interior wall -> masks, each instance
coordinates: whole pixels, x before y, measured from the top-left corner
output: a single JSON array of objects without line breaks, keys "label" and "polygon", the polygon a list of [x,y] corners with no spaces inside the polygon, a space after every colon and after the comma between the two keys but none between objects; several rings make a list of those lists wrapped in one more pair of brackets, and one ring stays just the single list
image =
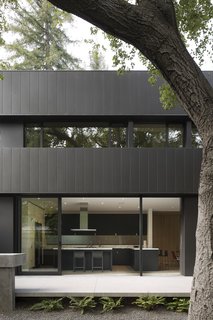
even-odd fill
[{"label": "interior wall", "polygon": [[177,260],[176,262],[172,255],[172,251],[177,252],[175,251],[180,251],[180,213],[168,212],[154,212],[153,217],[153,246],[158,248],[161,250],[166,250],[168,251],[168,255],[167,268],[172,267],[170,268],[177,267],[178,267]]}]

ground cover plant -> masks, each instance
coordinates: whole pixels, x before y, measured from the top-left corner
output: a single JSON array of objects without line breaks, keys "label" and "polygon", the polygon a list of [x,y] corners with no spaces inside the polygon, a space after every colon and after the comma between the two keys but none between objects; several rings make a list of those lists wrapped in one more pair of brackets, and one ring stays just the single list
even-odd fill
[{"label": "ground cover plant", "polygon": [[149,310],[148,311],[155,309],[159,306],[165,305],[166,300],[165,299],[164,297],[152,296],[141,296],[143,297],[139,297],[134,301],[132,303],[145,310]]},{"label": "ground cover plant", "polygon": [[101,313],[107,312],[120,309],[122,307],[124,307],[123,300],[123,298],[122,297],[118,298],[106,297],[101,297],[99,300],[100,304],[101,304],[103,309],[102,309]]},{"label": "ground cover plant", "polygon": [[31,311],[36,311],[43,310],[49,312],[59,310],[63,310],[64,308],[62,302],[63,298],[59,298],[61,299],[45,299],[37,303],[33,304],[30,308]]},{"label": "ground cover plant", "polygon": [[189,306],[189,298],[173,298],[173,300],[168,302],[167,302],[166,306],[167,310],[170,310],[180,312],[188,312]]},{"label": "ground cover plant", "polygon": [[70,297],[70,308],[78,310],[82,311],[81,312],[81,314],[83,314],[87,311],[95,308],[97,304],[93,297],[85,296],[87,297]]}]

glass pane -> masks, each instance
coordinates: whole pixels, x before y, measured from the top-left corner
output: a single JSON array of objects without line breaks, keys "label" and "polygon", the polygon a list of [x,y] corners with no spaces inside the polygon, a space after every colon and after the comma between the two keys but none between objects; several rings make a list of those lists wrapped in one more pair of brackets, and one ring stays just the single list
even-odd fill
[{"label": "glass pane", "polygon": [[202,145],[202,141],[200,136],[198,132],[196,127],[193,124],[192,127],[192,146],[196,148],[200,148],[204,147]]},{"label": "glass pane", "polygon": [[145,124],[141,125],[138,125],[138,126],[134,128],[133,136],[134,140],[134,146],[137,147],[164,147],[166,143],[166,126],[163,124]]},{"label": "glass pane", "polygon": [[173,147],[177,148],[179,147],[183,147],[183,129],[182,125],[176,124],[172,124],[174,125],[169,125],[168,130],[168,145],[169,147]]},{"label": "glass pane", "polygon": [[94,148],[107,147],[109,143],[109,128],[97,127],[49,127],[44,129],[44,147],[52,147],[50,148],[59,147],[64,147],[62,148],[71,147],[82,147],[89,148],[93,147]]},{"label": "glass pane", "polygon": [[126,128],[111,128],[111,146],[114,147],[120,147],[118,148],[126,147]]},{"label": "glass pane", "polygon": [[32,127],[28,126],[30,127],[25,127],[25,146],[28,147],[40,147],[41,135],[41,128],[39,127]]},{"label": "glass pane", "polygon": [[58,261],[58,199],[54,198],[23,198],[22,201],[21,230],[21,252],[26,253],[26,262],[22,268],[22,271],[34,272],[57,271]]}]

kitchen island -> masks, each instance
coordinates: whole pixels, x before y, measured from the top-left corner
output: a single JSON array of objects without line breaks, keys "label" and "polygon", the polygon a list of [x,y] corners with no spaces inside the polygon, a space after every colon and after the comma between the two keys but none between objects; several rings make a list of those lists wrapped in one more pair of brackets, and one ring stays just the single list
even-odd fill
[{"label": "kitchen island", "polygon": [[[92,270],[92,258],[93,252],[97,252],[97,251],[101,253],[103,257],[103,270],[112,270],[112,248],[92,247],[68,247],[66,248],[62,248],[62,270],[73,270],[74,261],[73,256],[74,258],[74,252],[82,252],[84,253],[85,261],[85,270]],[[97,268],[96,264],[94,267]]]}]

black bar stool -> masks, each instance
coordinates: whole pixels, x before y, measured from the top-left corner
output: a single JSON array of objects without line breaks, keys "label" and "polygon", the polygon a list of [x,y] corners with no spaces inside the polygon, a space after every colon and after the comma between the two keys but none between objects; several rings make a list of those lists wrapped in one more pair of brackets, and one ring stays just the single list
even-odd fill
[{"label": "black bar stool", "polygon": [[99,270],[103,271],[103,251],[101,250],[99,251],[92,251],[92,271],[96,269],[97,270]]},{"label": "black bar stool", "polygon": [[85,253],[82,249],[82,251],[73,251],[73,271],[80,270],[86,271],[85,270]]}]

